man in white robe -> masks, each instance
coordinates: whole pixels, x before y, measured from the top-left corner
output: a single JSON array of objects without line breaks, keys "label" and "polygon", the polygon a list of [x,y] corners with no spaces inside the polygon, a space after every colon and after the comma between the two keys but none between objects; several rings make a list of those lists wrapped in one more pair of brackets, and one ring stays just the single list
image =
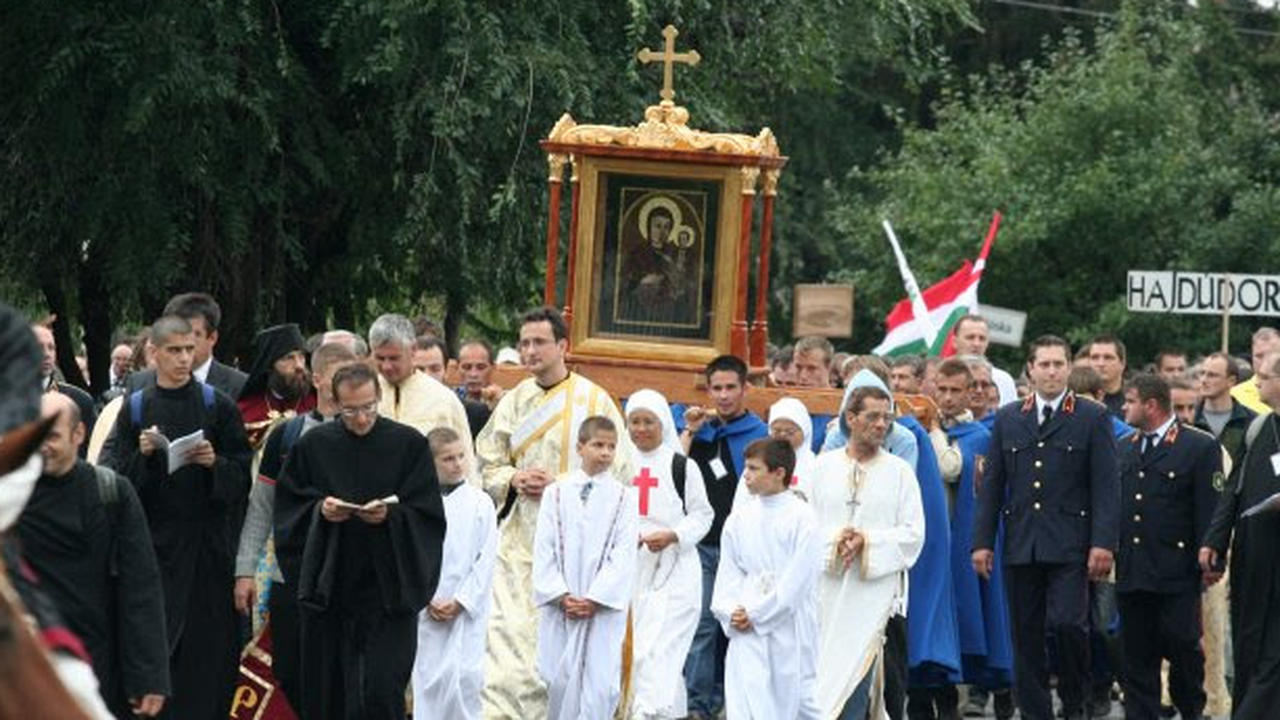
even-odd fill
[{"label": "man in white robe", "polygon": [[816,623],[803,616],[815,608],[805,600],[813,595],[820,562],[820,546],[808,505],[787,489],[794,469],[794,452],[788,442],[778,439],[758,439],[747,447],[744,457],[745,470],[743,479],[754,499],[742,502],[728,517],[721,538],[719,564],[710,607],[730,640],[725,663],[725,717],[737,720],[772,720],[796,718],[809,703],[813,685],[804,680],[812,661],[807,656],[815,651],[816,638],[811,635]]},{"label": "man in white robe", "polygon": [[594,415],[583,422],[578,435],[581,466],[549,487],[539,508],[533,558],[533,599],[539,610],[537,668],[549,691],[546,717],[555,720],[605,720],[613,716],[620,697],[623,645],[635,574],[637,526],[636,502],[630,489],[621,484],[610,468],[619,440],[617,428],[609,419]]},{"label": "man in white robe", "polygon": [[[632,607],[631,695],[627,717],[643,720],[654,718],[684,718],[688,711],[682,659],[687,655],[700,617],[702,601],[701,566],[696,545],[706,534],[714,516],[699,467],[682,454],[669,404],[661,394],[648,389],[637,391],[627,399],[626,412],[629,434],[634,447],[633,462],[637,470],[631,481],[638,502],[640,547],[638,551],[636,587]],[[677,481],[677,468],[683,468],[683,485]]]},{"label": "man in white robe", "polygon": [[851,436],[846,448],[818,456],[811,506],[817,518],[818,535],[825,544],[825,568],[819,579],[820,633],[816,698],[823,717],[862,720],[868,706],[875,708],[872,718],[886,717],[878,695],[872,688],[872,669],[880,661],[886,623],[906,602],[906,575],[923,547],[925,527],[919,487],[910,465],[880,448],[893,418],[890,398],[882,388],[868,386],[853,391],[842,411]]},{"label": "man in white robe", "polygon": [[431,603],[419,614],[418,645],[412,677],[414,720],[440,719],[477,720],[481,714],[485,642],[497,541],[495,510],[489,495],[465,482],[470,473],[464,446],[470,443],[450,428],[436,428],[428,436],[442,492],[447,523],[440,580]]},{"label": "man in white robe", "polygon": [[[470,428],[464,406],[454,392],[431,376],[416,369],[413,364],[413,351],[416,340],[412,321],[402,315],[384,314],[376,319],[370,326],[368,342],[378,372],[381,396],[378,409],[379,415],[413,427],[425,436],[435,427],[449,427],[466,439],[470,437]],[[472,462],[474,451],[469,441],[466,445],[468,463]]]},{"label": "man in white robe", "polygon": [[[535,655],[539,617],[532,602],[532,550],[540,500],[545,488],[557,478],[577,468],[580,461],[573,447],[580,424],[590,415],[604,415],[622,429],[624,422],[608,393],[587,379],[568,371],[565,362],[568,329],[558,311],[543,307],[526,313],[521,322],[519,345],[522,361],[532,375],[504,395],[475,442],[484,489],[499,502],[499,542],[488,636],[483,700],[485,718],[517,720],[547,716],[547,690],[538,676]],[[612,469],[616,477],[632,478],[630,440],[622,435]]]}]

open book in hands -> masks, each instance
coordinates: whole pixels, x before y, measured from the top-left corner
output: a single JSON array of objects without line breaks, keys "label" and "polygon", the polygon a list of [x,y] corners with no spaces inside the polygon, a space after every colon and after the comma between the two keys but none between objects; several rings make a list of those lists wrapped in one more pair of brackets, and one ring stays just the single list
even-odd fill
[{"label": "open book in hands", "polygon": [[186,435],[172,441],[153,427],[143,431],[149,437],[157,452],[167,455],[167,470],[170,475],[182,467],[195,461],[189,456],[204,439],[203,428]]},{"label": "open book in hands", "polygon": [[392,494],[383,498],[371,500],[363,504],[354,503],[339,499],[336,499],[336,504],[339,508],[348,509],[354,511],[370,511],[376,508],[380,505],[394,505],[400,503],[397,495]]}]

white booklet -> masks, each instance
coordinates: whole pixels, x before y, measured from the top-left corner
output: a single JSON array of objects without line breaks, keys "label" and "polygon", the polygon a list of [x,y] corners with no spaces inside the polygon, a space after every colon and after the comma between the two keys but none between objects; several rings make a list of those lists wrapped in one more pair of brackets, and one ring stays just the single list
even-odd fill
[{"label": "white booklet", "polygon": [[203,429],[199,429],[191,433],[171,441],[162,433],[147,431],[158,451],[167,454],[167,461],[168,473],[171,474],[182,467],[194,462],[186,457],[188,453],[204,440]]},{"label": "white booklet", "polygon": [[1280,491],[1268,497],[1244,511],[1241,515],[1242,518],[1268,512],[1280,511]]},{"label": "white booklet", "polygon": [[339,507],[353,510],[366,511],[374,509],[379,504],[391,505],[398,504],[399,500],[397,495],[392,494],[383,498],[372,500],[362,505],[345,501],[340,499],[336,502]]}]

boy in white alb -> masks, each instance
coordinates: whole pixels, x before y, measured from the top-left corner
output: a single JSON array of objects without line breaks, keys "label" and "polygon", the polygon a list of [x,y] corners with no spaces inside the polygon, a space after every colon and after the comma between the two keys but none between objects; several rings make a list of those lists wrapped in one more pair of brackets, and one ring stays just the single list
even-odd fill
[{"label": "boy in white alb", "polygon": [[632,635],[631,696],[626,717],[644,720],[655,718],[684,718],[687,714],[683,659],[688,653],[700,616],[702,601],[701,566],[696,546],[709,529],[714,515],[698,465],[682,455],[669,404],[661,394],[645,389],[632,394],[627,400],[625,414],[632,445],[636,475],[632,480],[639,511],[639,541],[636,586],[632,604]]},{"label": "boy in white alb", "polygon": [[821,560],[811,512],[804,501],[788,490],[796,456],[789,442],[779,439],[761,439],[750,444],[745,451],[744,483],[755,499],[738,504],[726,522],[721,540],[721,551],[711,608],[730,640],[725,663],[725,716],[737,720],[773,720],[795,718],[810,701],[811,684],[804,677],[813,664],[808,654],[815,652],[817,639],[811,633],[817,622],[803,616],[813,611],[812,598]]},{"label": "boy in white alb", "polygon": [[431,603],[419,614],[418,645],[412,677],[413,720],[433,720],[439,718],[478,719],[481,713],[486,629],[489,611],[497,541],[496,516],[492,500],[486,493],[465,481],[470,472],[467,448],[454,429],[440,426],[427,434],[439,481],[447,523],[440,580]]},{"label": "boy in white alb", "polygon": [[533,550],[532,575],[534,602],[539,609],[537,668],[548,689],[548,717],[557,720],[599,720],[612,717],[619,700],[623,641],[636,570],[637,528],[637,499],[609,472],[619,440],[616,425],[605,416],[587,417],[579,427],[577,450],[582,461],[579,468],[546,487],[540,503]]}]

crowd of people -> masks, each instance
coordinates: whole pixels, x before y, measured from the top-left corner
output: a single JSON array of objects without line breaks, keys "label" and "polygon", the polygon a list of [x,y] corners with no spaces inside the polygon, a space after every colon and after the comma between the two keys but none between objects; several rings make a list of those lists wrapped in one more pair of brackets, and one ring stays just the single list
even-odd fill
[{"label": "crowd of people", "polygon": [[[764,418],[747,408],[754,380],[742,359],[725,354],[705,366],[706,402],[680,405],[649,388],[623,401],[567,366],[568,329],[558,311],[541,307],[522,315],[514,349],[465,339],[454,358],[432,323],[388,313],[362,333],[332,328],[307,338],[295,324],[261,329],[244,372],[214,359],[221,317],[213,297],[191,292],[174,298],[146,332],[112,350],[111,389],[97,398],[59,379],[54,334],[35,323],[43,414],[52,424],[42,447],[43,468],[8,519],[0,486],[6,543],[53,603],[93,673],[63,676],[91,717],[226,718],[244,708],[322,718],[835,718],[1056,717],[1078,718],[1107,716],[1119,699],[1128,718],[1272,717],[1280,706],[1280,592],[1270,548],[1280,540],[1280,427],[1280,332],[1266,327],[1253,334],[1249,360],[1168,350],[1132,371],[1123,340],[1102,334],[1076,352],[1056,335],[1038,337],[1014,375],[987,360],[987,322],[971,314],[954,324],[953,357],[843,355],[820,337],[773,351],[765,384],[777,398]],[[269,693],[236,693],[241,656],[267,660]],[[837,414],[814,413],[786,387],[843,389]],[[528,377],[505,391],[490,376],[499,362],[519,363]]]}]

